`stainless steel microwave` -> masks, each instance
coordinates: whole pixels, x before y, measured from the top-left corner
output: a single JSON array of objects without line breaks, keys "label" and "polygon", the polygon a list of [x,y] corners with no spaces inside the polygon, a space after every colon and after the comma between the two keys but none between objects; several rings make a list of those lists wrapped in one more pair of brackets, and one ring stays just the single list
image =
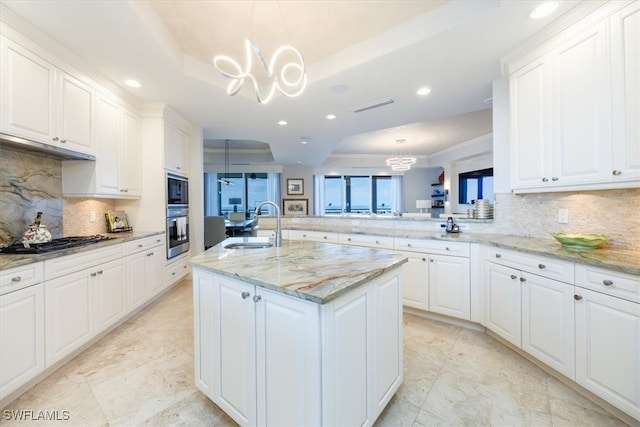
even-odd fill
[{"label": "stainless steel microwave", "polygon": [[189,199],[188,178],[170,173],[167,173],[167,206],[187,206],[189,203]]}]

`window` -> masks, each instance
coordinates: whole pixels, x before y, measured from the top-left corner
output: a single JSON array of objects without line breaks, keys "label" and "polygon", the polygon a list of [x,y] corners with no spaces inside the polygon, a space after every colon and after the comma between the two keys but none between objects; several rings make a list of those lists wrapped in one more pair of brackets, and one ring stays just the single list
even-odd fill
[{"label": "window", "polygon": [[487,199],[492,203],[494,198],[493,185],[493,168],[488,168],[459,174],[459,204],[471,204],[480,199]]},{"label": "window", "polygon": [[[279,200],[279,174],[275,173],[230,173],[226,174],[226,178],[232,184],[228,185],[218,182],[218,177],[225,177],[223,174],[205,173],[205,215],[222,215],[227,217],[230,212],[244,212],[247,217],[252,214],[259,203],[266,200]],[[276,211],[270,206],[264,206],[260,212],[273,215]]]},{"label": "window", "polygon": [[401,210],[401,197],[399,197],[401,180],[401,176],[369,176],[346,175],[342,176],[316,176],[314,189],[315,205],[315,213],[319,215],[347,213],[388,213]]}]

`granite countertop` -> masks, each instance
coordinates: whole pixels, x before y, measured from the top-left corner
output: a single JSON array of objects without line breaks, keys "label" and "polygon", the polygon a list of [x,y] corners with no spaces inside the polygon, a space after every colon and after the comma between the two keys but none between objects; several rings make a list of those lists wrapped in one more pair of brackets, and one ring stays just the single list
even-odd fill
[{"label": "granite countertop", "polygon": [[[364,230],[352,231],[346,230],[340,231],[309,227],[305,227],[300,230],[335,232],[350,234],[377,235],[397,238],[430,239],[446,241],[454,241],[468,243],[478,243],[528,253],[556,258],[581,264],[589,265],[620,272],[640,276],[640,251],[616,248],[606,245],[602,248],[585,250],[567,249],[555,240],[532,237],[517,236],[504,234],[476,233],[469,232],[451,233],[429,230],[422,231],[418,230],[403,230],[375,228],[368,228]],[[298,228],[287,228],[293,230]]]},{"label": "granite countertop", "polygon": [[164,231],[153,232],[133,231],[134,232],[112,233],[105,233],[101,235],[110,237],[111,239],[74,248],[39,254],[24,254],[18,255],[4,254],[0,254],[0,271],[29,264],[63,256],[74,254],[106,247],[156,235],[165,234]]},{"label": "granite countertop", "polygon": [[[274,247],[259,249],[225,249],[221,243],[190,259],[191,265],[268,289],[317,303],[323,304],[361,285],[406,262],[407,257],[391,251],[309,241],[283,240],[282,248]],[[225,244],[236,241],[244,241],[248,238],[232,238],[225,240]],[[268,238],[251,238],[252,242],[259,239],[267,242]]]}]

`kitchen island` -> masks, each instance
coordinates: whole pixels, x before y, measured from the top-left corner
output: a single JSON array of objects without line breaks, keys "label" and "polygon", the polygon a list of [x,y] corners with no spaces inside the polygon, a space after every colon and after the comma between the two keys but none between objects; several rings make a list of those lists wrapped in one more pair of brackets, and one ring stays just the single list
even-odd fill
[{"label": "kitchen island", "polygon": [[[226,249],[229,243],[247,241],[248,237],[227,240],[192,259],[194,297],[195,382],[199,389],[241,425],[372,425],[401,384],[403,376],[401,270],[406,257],[389,251],[304,241],[284,241],[282,247]],[[265,238],[249,238],[265,242]]]}]

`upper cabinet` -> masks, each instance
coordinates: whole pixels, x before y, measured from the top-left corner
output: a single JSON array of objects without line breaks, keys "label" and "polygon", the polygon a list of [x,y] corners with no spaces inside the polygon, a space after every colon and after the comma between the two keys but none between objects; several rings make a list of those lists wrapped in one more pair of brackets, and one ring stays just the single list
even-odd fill
[{"label": "upper cabinet", "polygon": [[592,16],[584,20],[592,24],[581,28],[570,28],[539,49],[516,61],[510,62],[511,130],[511,188],[517,192],[533,191],[538,192],[639,186],[640,176],[639,105],[638,26],[638,2],[617,13],[596,19]]},{"label": "upper cabinet", "polygon": [[165,169],[171,171],[188,176],[188,157],[189,153],[188,146],[189,137],[188,128],[182,119],[175,114],[170,110],[165,110],[164,126],[165,148]]},{"label": "upper cabinet", "polygon": [[0,85],[0,130],[5,133],[88,154],[95,154],[94,124],[94,107],[95,93],[92,88],[44,59],[35,53],[3,35],[0,40],[1,69],[2,73]]}]

